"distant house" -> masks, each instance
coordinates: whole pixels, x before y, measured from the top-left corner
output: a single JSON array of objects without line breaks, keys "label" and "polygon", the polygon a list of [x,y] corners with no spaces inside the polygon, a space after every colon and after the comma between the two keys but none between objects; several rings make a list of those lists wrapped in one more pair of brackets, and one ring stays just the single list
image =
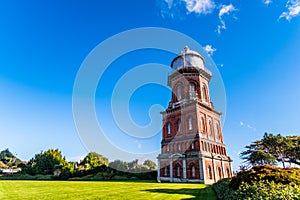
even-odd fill
[{"label": "distant house", "polygon": [[14,174],[19,172],[20,171],[22,170],[18,169],[0,169],[0,172],[3,174]]}]

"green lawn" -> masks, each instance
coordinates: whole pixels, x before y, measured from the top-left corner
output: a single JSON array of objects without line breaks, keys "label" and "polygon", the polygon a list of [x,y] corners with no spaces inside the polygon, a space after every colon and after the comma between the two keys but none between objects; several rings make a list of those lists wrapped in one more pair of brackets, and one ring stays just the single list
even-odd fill
[{"label": "green lawn", "polygon": [[11,200],[15,199],[19,200],[28,199],[32,200],[35,199],[39,200],[46,199],[173,199],[202,199],[207,200],[212,199],[216,199],[216,197],[210,186],[202,184],[185,184],[165,183],[161,183],[141,181],[107,181],[100,182],[72,181],[34,181],[2,180],[0,183],[0,199],[3,200],[7,199]]}]

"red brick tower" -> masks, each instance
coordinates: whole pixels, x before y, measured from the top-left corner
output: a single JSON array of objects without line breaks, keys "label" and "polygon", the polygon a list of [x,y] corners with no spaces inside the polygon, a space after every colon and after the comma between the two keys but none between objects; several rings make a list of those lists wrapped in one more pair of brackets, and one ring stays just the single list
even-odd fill
[{"label": "red brick tower", "polygon": [[185,47],[181,53],[172,61],[171,66],[175,71],[168,76],[168,84],[172,89],[172,98],[167,109],[161,113],[163,116],[163,126],[162,133],[161,152],[158,157],[158,181],[185,182],[213,183],[222,178],[231,177],[232,173],[231,164],[232,160],[227,156],[221,126],[220,119],[221,113],[214,109],[213,105],[210,99],[208,84],[213,74],[204,67],[205,63],[204,59],[200,54]]}]

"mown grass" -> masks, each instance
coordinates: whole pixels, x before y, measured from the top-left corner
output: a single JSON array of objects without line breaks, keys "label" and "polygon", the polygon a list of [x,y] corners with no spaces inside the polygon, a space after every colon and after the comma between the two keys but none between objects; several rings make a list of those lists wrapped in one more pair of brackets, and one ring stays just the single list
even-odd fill
[{"label": "mown grass", "polygon": [[173,199],[199,199],[212,200],[216,199],[215,193],[212,190],[211,186],[200,184],[186,184],[164,183],[159,183],[148,181],[109,181],[97,182],[75,181],[35,181],[3,180],[0,183],[0,199],[3,200],[10,199],[8,200],[20,199],[24,200],[28,199],[32,200],[69,199]]}]

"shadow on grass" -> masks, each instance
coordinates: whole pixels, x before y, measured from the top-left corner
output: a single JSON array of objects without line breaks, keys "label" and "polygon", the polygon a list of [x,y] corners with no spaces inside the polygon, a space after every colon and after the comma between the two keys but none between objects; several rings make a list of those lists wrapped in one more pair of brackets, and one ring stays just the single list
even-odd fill
[{"label": "shadow on grass", "polygon": [[206,186],[208,187],[198,189],[194,188],[188,189],[190,188],[174,189],[155,189],[141,190],[143,191],[155,193],[160,193],[173,194],[177,194],[190,195],[194,197],[189,198],[182,198],[185,200],[197,199],[198,200],[217,200],[216,194],[215,193],[212,189],[212,186]]}]

